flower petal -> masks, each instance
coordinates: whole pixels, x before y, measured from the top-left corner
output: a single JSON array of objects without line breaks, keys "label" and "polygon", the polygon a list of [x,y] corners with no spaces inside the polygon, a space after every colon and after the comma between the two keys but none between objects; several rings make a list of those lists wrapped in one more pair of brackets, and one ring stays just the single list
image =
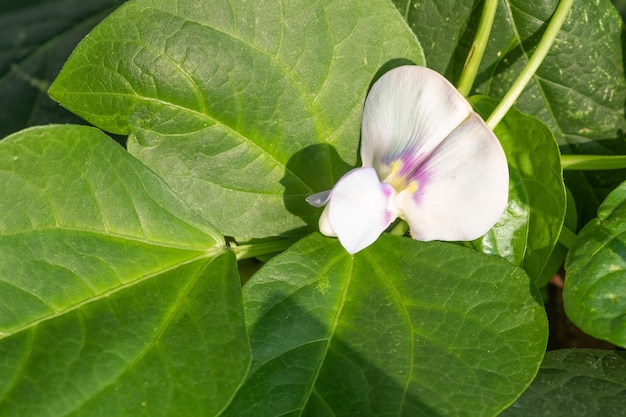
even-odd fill
[{"label": "flower petal", "polygon": [[357,168],[350,171],[341,178],[331,192],[329,203],[326,208],[328,225],[322,225],[325,214],[320,219],[320,230],[331,230],[335,233],[346,250],[352,254],[361,250],[373,243],[378,237],[397,217],[398,213],[394,202],[395,192],[391,186],[380,182],[374,168]]},{"label": "flower petal", "polygon": [[321,207],[325,206],[328,202],[330,197],[330,194],[331,190],[327,190],[312,195],[307,197],[305,200],[311,205],[315,207]]},{"label": "flower petal", "polygon": [[398,207],[409,224],[412,236],[416,239],[426,241],[433,240],[464,241],[476,239],[484,234],[498,221],[504,210],[508,200],[508,186],[509,178],[506,157],[499,141],[478,115],[474,113],[471,117],[449,135],[446,139],[411,176],[418,189],[412,193],[408,190],[400,193],[397,198]]},{"label": "flower petal", "polygon": [[424,67],[409,65],[398,67],[387,72],[376,81],[368,94],[364,107],[362,122],[362,134],[361,155],[363,166],[374,167],[383,181],[391,171],[390,164],[395,160],[400,160],[406,165],[414,165],[427,156],[458,126],[472,113],[472,108],[464,97],[442,76],[436,72]]}]

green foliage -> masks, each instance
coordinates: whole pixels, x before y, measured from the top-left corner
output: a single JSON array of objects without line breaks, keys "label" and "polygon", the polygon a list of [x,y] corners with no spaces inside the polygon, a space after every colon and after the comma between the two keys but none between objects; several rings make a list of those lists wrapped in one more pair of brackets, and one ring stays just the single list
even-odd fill
[{"label": "green foliage", "polygon": [[[550,52],[517,103],[519,109],[540,119],[550,128],[565,153],[612,154],[625,154],[624,132],[626,128],[623,106],[626,99],[626,85],[622,47],[624,43],[623,21],[609,0],[593,1],[574,1],[569,16]],[[524,67],[540,39],[559,0],[500,0],[487,49],[478,74],[474,92],[500,99]],[[444,74],[454,82],[458,81],[473,40],[481,13],[482,2],[466,0],[422,1],[392,0],[408,21],[423,46],[428,66]],[[621,170],[610,172],[568,173],[567,178],[584,221],[593,217],[596,208],[606,195],[625,178],[626,172]]]},{"label": "green foliage", "polygon": [[[474,243],[474,247],[486,253],[494,254],[524,268],[534,281],[540,277],[557,242],[564,220],[566,208],[566,196],[560,164],[560,153],[554,137],[548,128],[539,120],[512,109],[494,131],[503,145],[508,158],[510,177],[509,204],[503,216],[490,232]],[[472,103],[479,114],[486,118],[493,110],[497,104],[492,100],[484,97],[474,97]]]},{"label": "green foliage", "polygon": [[514,405],[501,414],[502,417],[525,417],[531,415],[538,417],[571,416],[577,415],[588,417],[619,416],[624,415],[624,399],[626,395],[626,352],[585,349],[567,350],[547,352],[537,377],[526,392],[518,400]]},{"label": "green foliage", "polygon": [[565,308],[569,317],[582,329],[593,336],[610,341],[619,346],[626,347],[626,318],[624,314],[626,307],[626,288],[624,284],[626,264],[626,254],[624,249],[626,241],[624,234],[626,230],[626,183],[623,183],[611,193],[599,208],[597,219],[591,221],[582,229],[575,244],[569,253],[566,263],[568,278],[564,290]]},{"label": "green foliage", "polygon": [[376,72],[397,58],[419,64],[424,62],[421,48],[394,9],[383,0],[367,2],[367,6],[353,8],[350,1],[325,1],[313,3],[304,0],[282,3],[267,0],[253,8],[248,5],[189,1],[174,3],[136,0],[114,13],[79,46],[50,90],[51,97],[101,128],[119,134],[130,134],[128,150],[161,175],[188,204],[226,235],[244,238],[260,238],[315,230],[320,211],[306,204],[304,197],[328,188],[356,162],[361,111],[366,92]]},{"label": "green foliage", "polygon": [[[484,4],[473,0],[409,1],[306,0],[245,2],[214,0],[96,0],[79,4],[70,0],[9,0],[0,5],[0,135],[9,135],[0,144],[0,416],[88,416],[465,415],[572,415],[582,409],[589,415],[623,415],[624,357],[619,353],[582,350],[545,353],[547,324],[539,293],[569,249],[578,217],[588,222],[606,194],[625,179],[622,170],[565,173],[574,198],[567,201],[560,162],[561,153],[623,154],[625,90],[622,22],[609,0],[575,2],[548,56],[516,104],[494,129],[507,155],[511,180],[508,208],[499,223],[481,239],[468,243],[417,242],[391,233],[352,257],[335,240],[316,233],[320,211],[303,201],[310,194],[331,188],[342,174],[357,165],[362,104],[372,83],[389,68],[408,63],[430,66],[457,83],[464,70]],[[564,298],[568,314],[584,331],[626,348],[623,224],[626,216],[626,182],[612,192],[569,250]],[[470,101],[483,118],[490,114],[529,60],[552,17],[557,0],[500,0]],[[242,287],[235,260],[253,256],[267,262]],[[102,132],[128,137],[126,149]],[[51,83],[50,96],[77,116],[52,103],[44,93]],[[61,124],[90,122],[94,127]]]},{"label": "green foliage", "polygon": [[469,407],[478,415],[493,415],[512,401],[531,380],[543,355],[547,336],[547,325],[540,298],[523,271],[504,261],[456,245],[410,241],[401,237],[384,235],[372,246],[352,257],[334,240],[314,234],[268,262],[244,287],[244,303],[253,356],[249,377],[229,409],[229,416],[287,415],[289,411],[320,416],[321,408],[333,415],[463,415]]},{"label": "green foliage", "polygon": [[163,415],[168,408],[173,415],[215,414],[225,406],[247,371],[250,353],[245,334],[239,285],[233,255],[225,250],[222,238],[190,209],[158,177],[97,129],[77,126],[48,126],[28,129],[0,141],[1,220],[0,225],[0,349],[3,353],[0,368],[0,416],[31,415]]}]

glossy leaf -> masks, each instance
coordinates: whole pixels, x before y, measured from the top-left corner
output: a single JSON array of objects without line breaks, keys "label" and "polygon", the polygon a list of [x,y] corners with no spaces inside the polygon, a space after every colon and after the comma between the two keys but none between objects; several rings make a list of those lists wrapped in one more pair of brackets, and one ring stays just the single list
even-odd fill
[{"label": "glossy leaf", "polygon": [[253,363],[247,380],[225,414],[231,416],[320,415],[350,416],[421,415],[467,415],[469,409],[476,416],[494,415],[516,398],[533,378],[543,355],[547,337],[547,324],[540,298],[524,272],[504,261],[452,244],[436,242],[426,243],[384,234],[371,246],[351,257],[335,240],[314,233],[269,262],[244,287],[244,305],[253,354]]},{"label": "glossy leaf", "polygon": [[626,398],[626,352],[616,351],[583,349],[548,351],[547,352],[536,379],[518,400],[500,415],[504,417],[524,417],[528,416],[541,417],[569,417],[574,416],[597,417],[624,415],[624,398]]},{"label": "glossy leaf", "polygon": [[[486,253],[494,254],[504,258],[516,265],[523,267],[533,280],[540,277],[557,242],[564,220],[566,208],[566,193],[561,170],[559,148],[550,130],[540,120],[512,109],[493,131],[501,142],[508,159],[510,174],[509,202],[503,217],[485,236],[474,242],[474,247]],[[474,97],[471,101],[479,114],[485,117],[495,108],[496,102],[485,97]]]},{"label": "glossy leaf", "polygon": [[378,70],[397,61],[424,63],[420,45],[391,4],[384,0],[358,3],[346,0],[292,1],[288,2],[262,1],[251,7],[248,3],[148,0],[138,0],[126,4],[103,22],[80,44],[49,91],[54,99],[100,128],[120,134],[131,134],[127,149],[162,176],[190,206],[227,235],[250,238],[302,233],[301,228],[315,229],[320,212],[303,201],[306,196],[330,188],[343,173],[356,164],[360,119],[366,92]]},{"label": "glossy leaf", "polygon": [[599,208],[597,218],[588,223],[580,232],[576,243],[570,250],[565,264],[567,275],[563,293],[564,307],[569,318],[584,331],[597,338],[606,340],[626,348],[626,284],[626,260],[624,254],[624,246],[626,242],[626,181],[610,194]]},{"label": "glossy leaf", "polygon": [[0,416],[99,415],[215,415],[226,405],[245,374],[250,357],[245,334],[239,284],[233,255],[225,251],[223,237],[196,215],[155,174],[129,155],[123,148],[95,128],[75,126],[47,126],[24,130],[0,142],[0,240]]},{"label": "glossy leaf", "polygon": [[[624,39],[623,22],[610,0],[593,1],[575,1],[564,25],[550,52],[517,103],[517,107],[525,113],[538,117],[551,129],[565,153],[626,154],[624,106],[626,99],[626,85],[623,50]],[[528,61],[557,5],[559,0],[501,0],[473,92],[498,98],[502,97]],[[458,81],[477,29],[483,3],[472,0],[417,1],[412,0],[393,0],[420,40],[429,66],[445,75],[454,83]],[[567,177],[583,219],[592,219],[597,207],[610,190],[621,182],[625,175],[624,171],[568,173]]]},{"label": "glossy leaf", "polygon": [[29,126],[50,123],[80,123],[81,119],[54,103],[47,95],[47,90],[76,44],[101,20],[125,0],[93,0],[82,2],[71,0],[3,0],[0,4],[0,106],[0,138]]}]

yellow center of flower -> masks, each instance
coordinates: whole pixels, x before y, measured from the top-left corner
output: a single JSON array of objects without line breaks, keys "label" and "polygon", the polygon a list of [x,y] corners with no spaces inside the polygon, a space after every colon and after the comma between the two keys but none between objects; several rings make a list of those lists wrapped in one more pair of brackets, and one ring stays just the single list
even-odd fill
[{"label": "yellow center of flower", "polygon": [[383,182],[390,184],[397,192],[406,191],[412,194],[418,190],[419,186],[418,182],[415,180],[410,180],[407,175],[400,175],[403,164],[401,160],[396,160],[391,163],[391,173],[385,178]]}]

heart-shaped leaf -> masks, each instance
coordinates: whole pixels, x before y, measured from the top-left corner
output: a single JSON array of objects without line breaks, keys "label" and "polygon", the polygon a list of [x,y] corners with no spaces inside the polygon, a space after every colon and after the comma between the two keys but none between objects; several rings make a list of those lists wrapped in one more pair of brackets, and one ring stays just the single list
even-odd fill
[{"label": "heart-shaped leaf", "polygon": [[239,283],[233,254],[225,250],[223,238],[184,204],[160,178],[128,154],[122,147],[95,128],[75,126],[45,126],[22,131],[0,141],[0,251],[0,416],[99,415],[105,416],[168,415],[215,415],[227,404],[243,378],[249,362],[249,350],[245,333]]},{"label": "heart-shaped leaf", "polygon": [[626,280],[626,260],[624,254],[624,248],[626,244],[626,182],[624,182],[608,196],[599,209],[597,219],[590,221],[580,232],[575,245],[570,249],[565,264],[567,275],[563,293],[564,307],[569,318],[584,331],[597,338],[606,340],[626,348]]},{"label": "heart-shaped leaf", "polygon": [[247,238],[304,233],[300,228],[314,229],[321,210],[310,207],[303,199],[310,194],[327,189],[356,162],[361,111],[367,89],[378,70],[399,60],[423,63],[422,49],[392,5],[387,0],[374,0],[357,4],[348,0],[260,1],[252,7],[247,3],[150,0],[137,0],[126,4],[105,20],[80,44],[49,91],[54,99],[102,129],[129,135],[128,150],[161,175],[191,207],[227,235]]},{"label": "heart-shaped leaf", "polygon": [[353,256],[346,253],[337,240],[313,234],[270,261],[244,286],[244,305],[253,354],[250,375],[227,411],[227,416],[322,415],[348,416],[413,415],[427,416],[452,415],[494,415],[513,401],[532,380],[543,356],[547,337],[547,323],[540,297],[523,271],[500,259],[452,244],[433,242],[425,243],[385,234],[373,245]]}]

